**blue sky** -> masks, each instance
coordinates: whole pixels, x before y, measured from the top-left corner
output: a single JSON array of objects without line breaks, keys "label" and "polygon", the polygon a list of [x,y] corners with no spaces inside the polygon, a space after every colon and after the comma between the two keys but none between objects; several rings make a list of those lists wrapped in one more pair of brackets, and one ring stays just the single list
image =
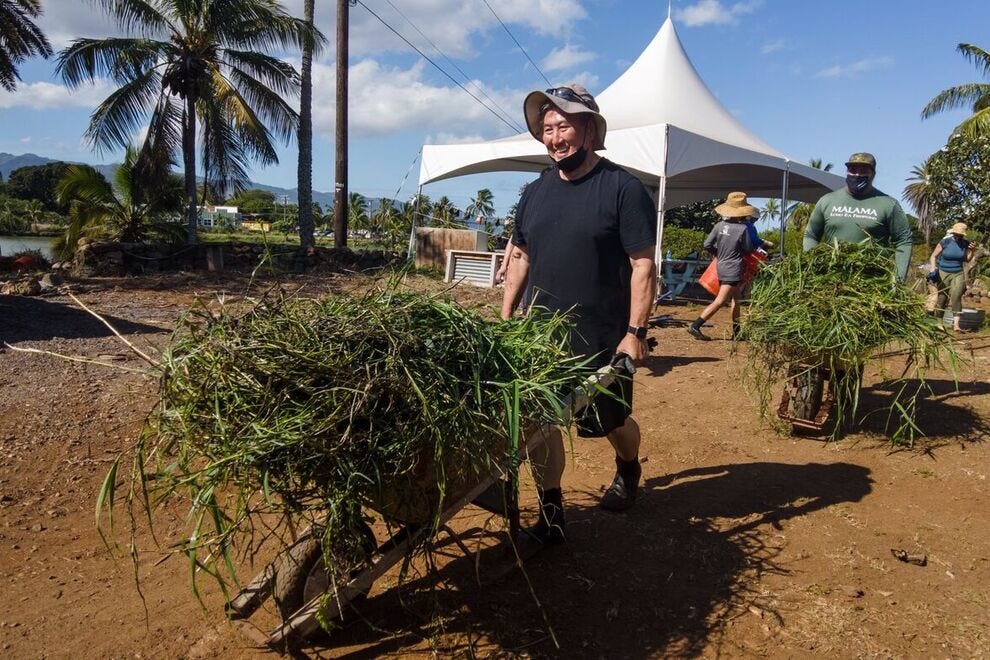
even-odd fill
[{"label": "blue sky", "polygon": [[[983,0],[833,0],[826,2],[783,0],[678,0],[673,3],[673,20],[686,52],[712,91],[749,130],[797,161],[818,157],[841,168],[851,151],[871,150],[878,158],[877,187],[899,197],[911,169],[939,147],[966,113],[957,111],[924,121],[919,116],[924,104],[945,87],[980,80],[980,72],[954,49],[962,41],[989,48],[990,3]],[[483,0],[364,0],[351,9],[350,189],[368,195],[409,199],[416,191],[419,163],[412,165],[422,144],[500,138],[516,133],[397,38],[367,10],[373,10],[460,81],[460,74],[428,43],[427,37],[521,126],[521,100],[529,90],[547,87],[540,70],[553,84],[577,80],[596,93],[609,85],[644,49],[667,16],[667,0],[487,0],[512,34],[511,38]],[[112,90],[105,82],[69,93],[54,76],[54,63],[35,59],[21,66],[23,82],[14,94],[0,90],[0,151],[95,163],[118,162],[118,154],[95,154],[82,139],[91,111]],[[326,191],[333,189],[334,47],[332,43],[314,68],[315,100],[314,189]],[[75,38],[120,34],[89,0],[42,0],[45,14],[40,23],[58,50]],[[528,175],[495,172],[428,185],[423,191],[434,199],[447,194],[462,209],[479,188],[491,188],[499,213],[513,204]],[[295,188],[295,144],[282,148],[280,165],[251,171],[254,181]],[[317,24],[332,41],[335,30],[332,2],[317,0]],[[302,0],[285,0],[289,12],[301,15]],[[522,44],[538,71],[511,39]],[[298,53],[281,53],[289,61],[298,61]]]}]

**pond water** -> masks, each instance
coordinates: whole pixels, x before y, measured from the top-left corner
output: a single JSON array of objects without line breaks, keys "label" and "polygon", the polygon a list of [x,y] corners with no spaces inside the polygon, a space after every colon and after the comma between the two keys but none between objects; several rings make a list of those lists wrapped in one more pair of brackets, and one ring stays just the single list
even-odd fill
[{"label": "pond water", "polygon": [[45,258],[51,260],[53,256],[51,245],[54,239],[53,237],[25,236],[6,236],[0,235],[0,255],[6,256],[10,256],[18,252],[29,250],[39,250]]}]

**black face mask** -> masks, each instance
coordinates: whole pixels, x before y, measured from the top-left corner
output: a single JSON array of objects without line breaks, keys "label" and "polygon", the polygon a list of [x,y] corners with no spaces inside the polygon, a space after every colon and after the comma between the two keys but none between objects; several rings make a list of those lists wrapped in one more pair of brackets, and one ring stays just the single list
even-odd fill
[{"label": "black face mask", "polygon": [[846,184],[851,193],[858,195],[865,193],[870,184],[869,175],[856,175],[848,174],[845,178]]},{"label": "black face mask", "polygon": [[565,173],[569,173],[581,166],[586,159],[588,151],[582,146],[572,154],[556,162],[559,168],[559,169]]}]

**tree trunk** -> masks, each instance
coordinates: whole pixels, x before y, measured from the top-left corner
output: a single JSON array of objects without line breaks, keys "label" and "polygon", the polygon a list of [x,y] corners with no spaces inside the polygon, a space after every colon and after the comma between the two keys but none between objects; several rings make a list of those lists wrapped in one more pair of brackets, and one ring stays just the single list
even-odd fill
[{"label": "tree trunk", "polygon": [[349,0],[338,0],[337,6],[336,118],[335,141],[334,234],[335,248],[347,247],[348,213],[347,135],[348,75],[349,52],[348,47],[349,19]]},{"label": "tree trunk", "polygon": [[188,202],[186,214],[187,226],[187,243],[194,244],[198,242],[198,225],[195,152],[195,137],[196,125],[195,100],[192,94],[187,94],[182,140],[183,144],[184,177],[186,197]]},{"label": "tree trunk", "polygon": [[[298,219],[300,246],[303,251],[312,250],[315,246],[313,213],[312,206],[312,63],[314,44],[314,39],[307,38],[302,53],[299,127],[298,132]],[[304,0],[304,21],[310,30],[314,30],[314,0]]]}]

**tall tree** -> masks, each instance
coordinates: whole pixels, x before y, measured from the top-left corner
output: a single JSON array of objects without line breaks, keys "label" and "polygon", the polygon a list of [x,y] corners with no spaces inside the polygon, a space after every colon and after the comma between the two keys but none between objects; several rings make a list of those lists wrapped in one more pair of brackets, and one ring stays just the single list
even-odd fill
[{"label": "tall tree", "polygon": [[18,65],[26,59],[33,56],[50,57],[53,53],[50,43],[32,19],[38,18],[42,14],[40,0],[0,0],[0,86],[9,91],[14,91],[20,79]]},{"label": "tall tree", "polygon": [[181,211],[183,204],[183,188],[181,179],[169,171],[169,163],[149,162],[149,154],[128,146],[122,163],[115,172],[112,185],[92,168],[70,164],[57,187],[59,202],[69,206],[69,224],[65,234],[55,243],[55,250],[61,257],[69,257],[75,250],[78,239],[82,237],[104,237],[125,242],[135,242],[150,237],[168,240],[176,238],[176,233],[181,233],[181,226],[169,221]]},{"label": "tall tree", "polygon": [[[979,82],[954,86],[944,90],[932,99],[922,110],[922,118],[926,119],[945,110],[961,108],[969,109],[972,114],[956,127],[955,132],[959,132],[971,137],[990,135],[990,82]],[[966,43],[959,43],[957,49],[965,58],[976,66],[984,76],[990,77],[990,53],[980,47]]]},{"label": "tall tree", "polygon": [[[298,222],[300,241],[300,246],[303,251],[312,250],[315,246],[315,229],[312,202],[312,63],[317,43],[313,38],[306,38],[303,43],[301,63],[300,110],[299,116],[297,181],[298,197]],[[311,33],[315,33],[314,18],[314,0],[304,0],[304,15],[303,20]]]},{"label": "tall tree", "polygon": [[456,220],[460,214],[460,211],[447,196],[443,196],[433,204],[432,211],[433,220],[436,227],[447,228],[454,228],[457,224]]},{"label": "tall tree", "polygon": [[930,245],[931,233],[933,227],[934,217],[932,206],[934,190],[931,182],[930,167],[931,157],[921,165],[913,167],[908,182],[903,191],[903,197],[912,207],[918,220],[919,227],[924,234],[926,245]]},{"label": "tall tree", "polygon": [[760,220],[766,220],[773,221],[780,216],[780,204],[778,200],[774,198],[768,198],[760,214]]},{"label": "tall tree", "polygon": [[303,21],[291,17],[272,0],[96,0],[124,30],[140,35],[136,37],[75,40],[58,55],[57,71],[70,89],[105,75],[120,86],[93,113],[85,136],[99,149],[124,148],[150,115],[147,140],[156,148],[182,155],[185,181],[187,240],[197,241],[196,180],[197,135],[202,134],[204,175],[215,191],[225,195],[230,184],[237,190],[247,181],[246,167],[252,158],[263,165],[278,163],[273,137],[287,142],[297,129],[298,115],[284,98],[298,91],[299,76],[291,65],[263,51],[303,45],[307,38],[315,38]]},{"label": "tall tree", "polygon": [[495,209],[493,200],[495,200],[490,189],[484,188],[479,190],[474,198],[470,202],[464,212],[466,217],[470,221],[476,221],[480,218],[479,223],[487,225],[490,217],[494,215]]},{"label": "tall tree", "polygon": [[352,192],[349,194],[348,215],[348,224],[351,229],[365,229],[369,226],[368,205],[366,198],[358,192]]}]

